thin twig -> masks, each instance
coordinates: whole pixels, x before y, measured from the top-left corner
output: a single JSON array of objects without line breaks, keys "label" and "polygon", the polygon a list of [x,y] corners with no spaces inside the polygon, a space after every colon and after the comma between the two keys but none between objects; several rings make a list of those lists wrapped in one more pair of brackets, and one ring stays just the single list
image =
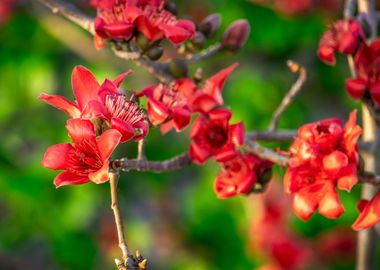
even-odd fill
[{"label": "thin twig", "polygon": [[345,2],[343,14],[344,18],[350,18],[354,17],[357,5],[357,0],[346,0]]},{"label": "thin twig", "polygon": [[92,34],[94,34],[94,26],[93,19],[79,11],[74,5],[60,0],[37,0],[41,3],[47,7],[55,14],[61,15],[70,21],[81,27]]},{"label": "thin twig", "polygon": [[109,173],[110,188],[111,194],[111,207],[113,211],[114,214],[117,231],[118,236],[119,246],[122,252],[124,261],[127,260],[128,257],[132,255],[129,250],[125,239],[123,221],[120,212],[118,202],[117,191],[117,187],[119,178],[119,174],[117,172],[113,171]]},{"label": "thin twig", "polygon": [[216,54],[222,50],[223,46],[218,42],[197,54],[194,54],[190,56],[191,57],[186,60],[187,64],[193,64],[199,62],[208,58]]},{"label": "thin twig", "polygon": [[192,161],[187,152],[167,160],[161,161],[152,161],[146,160],[130,159],[122,158],[124,159],[115,160],[111,162],[112,169],[119,169],[123,171],[129,171],[133,170],[140,171],[147,171],[151,172],[160,173],[175,170],[191,165]]},{"label": "thin twig", "polygon": [[292,142],[297,135],[297,130],[277,130],[275,131],[266,130],[262,131],[251,131],[246,134],[247,138],[251,140],[261,141],[282,142]]},{"label": "thin twig", "polygon": [[298,79],[296,81],[293,85],[288,93],[286,94],[281,103],[277,109],[273,114],[271,122],[268,129],[272,131],[277,129],[278,122],[280,118],[286,109],[291,103],[302,88],[303,85],[306,80],[307,76],[307,73],[305,68],[292,61],[288,60],[287,64],[293,73],[299,73]]},{"label": "thin twig", "polygon": [[268,160],[283,167],[289,166],[288,165],[289,157],[280,154],[268,148],[266,148],[251,140],[247,139],[244,147],[248,152],[252,152],[253,153],[259,157],[265,160]]},{"label": "thin twig", "polygon": [[145,143],[146,143],[145,139],[141,139],[138,143],[138,151],[137,160],[146,160],[145,149]]}]

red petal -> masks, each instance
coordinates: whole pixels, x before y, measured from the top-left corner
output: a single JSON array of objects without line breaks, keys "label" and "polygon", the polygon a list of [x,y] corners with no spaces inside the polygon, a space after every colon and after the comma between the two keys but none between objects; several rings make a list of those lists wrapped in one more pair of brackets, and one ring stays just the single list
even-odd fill
[{"label": "red petal", "polygon": [[128,70],[128,71],[121,74],[112,82],[118,87],[120,87],[121,84],[125,78],[127,76],[132,73],[134,72],[132,70]]},{"label": "red petal", "polygon": [[42,161],[42,166],[54,170],[64,170],[66,169],[68,165],[69,153],[73,148],[70,144],[58,144],[52,146],[48,148],[44,155],[44,157]]},{"label": "red petal", "polygon": [[196,142],[192,141],[190,145],[189,155],[194,162],[194,163],[199,164],[203,164],[210,156],[211,158],[211,153],[204,148],[197,144]]},{"label": "red petal", "polygon": [[92,100],[84,107],[82,112],[81,114],[81,118],[83,119],[87,119],[92,120],[98,117],[108,117],[108,113],[105,107],[99,101],[93,100]]},{"label": "red petal", "polygon": [[189,32],[188,30],[181,27],[176,26],[172,25],[164,24],[160,24],[159,27],[164,33],[165,37],[167,38],[175,45],[179,44],[185,41],[189,38],[193,36],[193,33]]},{"label": "red petal", "polygon": [[191,115],[190,111],[186,109],[182,108],[175,108],[173,111],[173,124],[177,132],[179,132],[181,131],[190,123]]},{"label": "red petal", "polygon": [[201,93],[198,95],[192,100],[191,105],[193,111],[206,112],[207,112],[213,109],[219,105],[217,101],[211,96],[206,94]]},{"label": "red petal", "polygon": [[97,142],[97,144],[102,160],[108,160],[112,153],[118,145],[120,141],[122,136],[119,131],[112,129],[111,129],[102,133]]},{"label": "red petal", "polygon": [[111,23],[113,24],[108,24],[104,25],[103,29],[109,36],[110,37],[116,39],[128,39],[132,37],[133,31],[134,26],[132,24],[124,23]]},{"label": "red petal", "polygon": [[335,174],[339,172],[339,170],[340,170],[348,165],[348,156],[343,153],[339,151],[335,151],[327,155],[323,158],[323,168],[329,172]]},{"label": "red petal", "polygon": [[74,185],[83,184],[91,181],[88,178],[88,177],[79,176],[69,172],[62,172],[55,177],[54,182],[56,188],[67,185]]},{"label": "red petal", "polygon": [[360,100],[364,95],[366,90],[366,83],[364,80],[360,79],[347,79],[345,83],[347,92],[352,98],[356,100]]},{"label": "red petal", "polygon": [[144,120],[145,121],[140,121],[134,124],[133,127],[135,129],[140,129],[142,131],[140,135],[133,137],[134,141],[138,141],[146,137],[149,131],[149,124]]},{"label": "red petal", "polygon": [[148,114],[149,118],[153,125],[158,125],[162,123],[166,120],[169,115],[169,111],[166,106],[165,106],[161,103],[153,99],[148,98],[147,109]]},{"label": "red petal", "polygon": [[107,79],[106,78],[99,88],[98,93],[98,95],[104,103],[106,102],[106,98],[108,95],[115,96],[120,95],[121,93],[116,85],[111,81]]},{"label": "red petal", "polygon": [[352,227],[354,230],[359,230],[369,228],[373,226],[380,221],[380,192],[379,192],[367,203],[369,204],[365,205],[361,212],[359,216],[356,220]]},{"label": "red petal", "polygon": [[191,128],[189,136],[191,138],[193,138],[198,135],[201,131],[203,127],[203,126],[206,122],[205,118],[203,117],[199,117],[199,118],[195,120]]},{"label": "red petal", "polygon": [[135,131],[131,124],[128,123],[118,118],[112,118],[111,121],[111,128],[116,130],[119,131],[122,136],[120,141],[123,142],[125,142],[133,138],[135,134]]},{"label": "red petal", "polygon": [[380,83],[376,83],[376,84],[370,86],[369,91],[371,96],[373,100],[377,106],[380,106]]},{"label": "red petal", "polygon": [[337,187],[341,190],[345,190],[349,192],[350,192],[353,186],[358,182],[357,173],[357,166],[356,164],[352,164],[343,169],[345,170],[343,170],[340,174],[341,175],[337,180]]},{"label": "red petal", "polygon": [[327,46],[323,46],[319,48],[317,54],[320,59],[327,64],[331,65],[335,65],[336,61],[334,54],[334,52],[333,48]]},{"label": "red petal", "polygon": [[233,64],[227,68],[220,71],[216,74],[207,80],[204,87],[202,88],[203,92],[211,96],[216,100],[219,105],[223,105],[223,98],[221,92],[224,84],[226,80],[230,74],[238,65],[238,63]]},{"label": "red petal", "polygon": [[94,37],[94,47],[98,50],[102,49],[106,44],[101,37],[97,34],[95,34]]},{"label": "red petal", "polygon": [[245,133],[244,126],[242,122],[240,122],[236,124],[230,126],[229,131],[229,142],[237,146],[243,145],[244,143],[245,137]]},{"label": "red petal", "polygon": [[216,161],[219,162],[226,162],[236,157],[238,153],[234,146],[235,145],[230,144],[228,145],[226,145],[217,151],[214,155]]},{"label": "red petal", "polygon": [[97,95],[99,87],[99,84],[93,74],[87,69],[82,66],[76,66],[72,73],[72,85],[73,91],[77,101],[79,109],[82,110],[89,101],[97,99]]},{"label": "red petal", "polygon": [[50,105],[59,109],[63,111],[67,114],[73,118],[77,118],[80,117],[80,112],[76,105],[77,104],[75,104],[64,97],[62,96],[50,95],[43,93],[39,95],[39,99],[43,100]]},{"label": "red petal", "polygon": [[83,140],[87,140],[95,142],[96,138],[94,126],[91,121],[87,120],[77,119],[71,119],[67,121],[66,127],[70,136],[75,144],[82,142]]},{"label": "red petal", "polygon": [[331,219],[335,219],[342,215],[344,211],[343,207],[340,201],[339,200],[338,195],[332,182],[328,181],[326,181],[325,186],[322,192],[322,197],[320,201],[319,202],[319,208],[318,212],[322,215],[326,217]]},{"label": "red petal", "polygon": [[231,111],[227,109],[216,109],[209,112],[208,113],[209,118],[212,120],[221,120],[226,122],[227,124],[230,119],[232,115]]},{"label": "red petal", "polygon": [[318,204],[318,200],[316,192],[311,192],[312,188],[320,190],[323,186],[320,184],[314,184],[300,190],[295,194],[292,206],[293,210],[298,217],[305,221],[307,221],[315,211],[317,208]]},{"label": "red petal", "polygon": [[109,162],[110,161],[106,160],[103,165],[98,171],[90,173],[88,176],[91,181],[97,184],[100,184],[105,182],[108,181],[109,178],[108,173],[109,166]]}]

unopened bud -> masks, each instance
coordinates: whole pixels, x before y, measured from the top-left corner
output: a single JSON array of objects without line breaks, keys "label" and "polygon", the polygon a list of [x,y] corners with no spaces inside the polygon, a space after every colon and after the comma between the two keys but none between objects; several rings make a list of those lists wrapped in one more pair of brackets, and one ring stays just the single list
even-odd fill
[{"label": "unopened bud", "polygon": [[214,13],[216,14],[211,14],[205,18],[203,20],[200,24],[199,26],[199,30],[208,38],[212,38],[215,34],[219,28],[221,23],[221,18],[220,14]]},{"label": "unopened bud", "polygon": [[166,1],[168,2],[165,2],[164,7],[164,9],[168,11],[174,15],[177,15],[177,7],[175,3],[170,1]]},{"label": "unopened bud", "polygon": [[266,169],[265,169],[263,173],[260,176],[259,174],[258,182],[264,185],[266,184],[271,180],[272,176],[272,168],[268,168]]},{"label": "unopened bud", "polygon": [[203,48],[205,44],[206,40],[206,39],[203,33],[201,32],[196,32],[194,36],[189,44],[189,48],[191,51],[195,51]]},{"label": "unopened bud", "polygon": [[151,60],[155,61],[161,58],[163,54],[163,48],[160,46],[156,46],[152,48],[150,48],[147,52],[146,50],[146,54],[149,58]]},{"label": "unopened bud", "polygon": [[136,38],[136,43],[139,48],[143,51],[145,51],[150,48],[152,44],[151,43],[145,35],[141,33],[139,33]]},{"label": "unopened bud", "polygon": [[187,76],[188,72],[188,68],[185,61],[181,59],[175,58],[176,59],[172,59],[169,63],[168,66],[171,73],[175,78],[182,78]]},{"label": "unopened bud", "polygon": [[240,19],[232,23],[227,29],[224,34],[221,42],[224,48],[231,51],[235,51],[238,50],[243,47],[247,40],[248,36],[249,36],[250,28],[248,21],[244,19]]}]

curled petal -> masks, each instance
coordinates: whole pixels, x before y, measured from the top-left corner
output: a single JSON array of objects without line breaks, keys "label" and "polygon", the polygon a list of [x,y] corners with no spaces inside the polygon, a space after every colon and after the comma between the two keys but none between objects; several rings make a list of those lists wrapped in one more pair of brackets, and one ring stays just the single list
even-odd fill
[{"label": "curled petal", "polygon": [[149,119],[153,125],[158,125],[162,123],[166,120],[169,115],[169,111],[168,108],[161,103],[153,99],[148,98],[147,109]]},{"label": "curled petal", "polygon": [[380,192],[379,192],[367,203],[362,203],[362,205],[360,205],[361,210],[359,216],[351,227],[355,230],[360,230],[369,228],[373,226],[380,221]]},{"label": "curled petal", "polygon": [[202,164],[212,155],[208,150],[203,147],[199,145],[194,141],[192,141],[190,145],[189,155],[194,162],[194,163],[198,164]]},{"label": "curled petal", "polygon": [[360,100],[364,95],[366,91],[367,85],[365,81],[361,79],[347,79],[345,83],[346,89],[348,93],[352,98],[356,100]]},{"label": "curled petal", "polygon": [[339,172],[339,170],[340,170],[348,165],[348,159],[347,155],[346,155],[340,151],[333,151],[333,152],[323,158],[323,168],[328,171],[335,174]]},{"label": "curled petal", "polygon": [[99,87],[99,84],[93,74],[89,70],[82,66],[76,66],[72,73],[72,86],[75,97],[77,101],[79,109],[82,110],[89,101],[97,99],[97,95]]},{"label": "curled petal", "polygon": [[337,180],[337,187],[341,190],[345,190],[349,192],[350,192],[353,186],[358,182],[357,173],[357,168],[356,164],[351,164],[345,168],[340,172],[340,176]]},{"label": "curled petal", "polygon": [[334,53],[334,49],[331,47],[327,46],[323,46],[319,48],[317,54],[320,59],[325,63],[334,66],[336,62],[336,61]]},{"label": "curled petal", "polygon": [[44,157],[42,161],[42,166],[54,170],[65,170],[68,166],[69,155],[70,151],[74,148],[69,144],[58,144],[52,146],[48,148],[44,155]]},{"label": "curled petal", "polygon": [[71,117],[74,118],[79,118],[80,116],[80,111],[76,105],[77,104],[75,104],[64,97],[63,96],[51,95],[50,95],[43,93],[39,95],[39,99],[43,100],[50,105],[59,109],[63,111]]},{"label": "curled petal", "polygon": [[88,176],[91,181],[97,184],[100,184],[105,182],[108,181],[109,178],[108,173],[109,166],[109,162],[110,161],[106,160],[103,165],[98,171],[90,173]]},{"label": "curled petal", "polygon": [[229,142],[230,142],[235,145],[239,146],[243,144],[244,144],[244,140],[245,136],[244,126],[242,122],[240,122],[236,124],[230,126],[229,133]]},{"label": "curled petal", "polygon": [[130,75],[130,74],[134,72],[132,70],[128,70],[128,71],[121,74],[114,80],[113,81],[114,84],[118,87],[120,87],[121,83],[122,83],[126,76]]},{"label": "curled petal", "polygon": [[94,126],[91,121],[87,120],[77,119],[71,119],[67,121],[66,127],[70,136],[75,144],[82,142],[83,140],[87,140],[95,142],[95,130]]},{"label": "curled petal", "polygon": [[177,132],[179,132],[181,131],[190,123],[191,115],[190,111],[184,108],[177,108],[173,109],[173,124]]},{"label": "curled petal", "polygon": [[235,145],[229,144],[227,145],[226,145],[217,151],[214,155],[217,162],[226,162],[234,158],[238,155],[238,153],[234,146]]},{"label": "curled petal", "polygon": [[56,188],[67,185],[75,185],[84,184],[90,182],[90,181],[88,178],[88,177],[81,176],[68,172],[65,171],[57,175],[54,180],[54,185],[55,183]]},{"label": "curled petal", "polygon": [[134,129],[140,129],[141,133],[133,138],[135,140],[133,141],[138,141],[146,137],[149,131],[149,124],[145,121],[140,121],[136,123],[133,126]]},{"label": "curled petal", "polygon": [[319,191],[323,188],[323,184],[319,183],[318,183],[311,185],[304,188],[300,190],[295,194],[292,206],[293,210],[298,217],[305,221],[307,221],[315,211],[317,208],[319,199],[317,195]]},{"label": "curled petal", "polygon": [[344,211],[343,207],[340,201],[339,200],[338,195],[332,182],[328,181],[326,181],[324,188],[321,195],[322,197],[319,203],[319,208],[318,212],[322,215],[326,217],[331,219],[335,219],[342,215]]},{"label": "curled petal", "polygon": [[113,117],[111,120],[111,128],[114,129],[115,129],[120,132],[121,136],[122,136],[120,140],[121,142],[125,142],[131,139],[135,136],[135,131],[132,125],[125,121],[118,118]]},{"label": "curled petal", "polygon": [[114,129],[110,129],[102,133],[97,142],[97,144],[101,157],[103,161],[108,160],[112,153],[120,142],[122,136],[120,132]]}]

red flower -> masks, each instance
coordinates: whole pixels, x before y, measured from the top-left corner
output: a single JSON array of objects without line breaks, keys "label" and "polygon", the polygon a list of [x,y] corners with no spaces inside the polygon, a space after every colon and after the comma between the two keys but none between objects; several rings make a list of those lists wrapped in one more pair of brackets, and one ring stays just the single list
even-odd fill
[{"label": "red flower", "polygon": [[190,122],[191,114],[191,109],[189,105],[189,100],[196,90],[196,86],[192,80],[186,77],[185,79],[176,81],[174,85],[169,87],[162,85],[155,86],[155,85],[145,88],[138,96],[147,96],[147,111],[149,119],[154,126],[163,124],[161,127],[161,131],[166,134],[173,126],[178,132],[183,130]]},{"label": "red flower", "polygon": [[214,108],[218,106],[222,106],[224,103],[222,95],[222,89],[226,80],[231,73],[238,65],[236,62],[227,68],[220,71],[216,74],[209,78],[201,89],[195,93],[191,100],[191,106],[194,111],[203,112],[207,112]]},{"label": "red flower", "polygon": [[213,155],[218,162],[224,162],[236,157],[237,153],[235,146],[243,145],[244,139],[244,127],[241,122],[233,125],[228,124],[232,115],[230,111],[224,108],[222,109],[215,109],[211,111],[206,115],[201,115],[194,123],[191,129],[190,134],[191,143],[189,152],[190,156],[195,163],[202,164]]},{"label": "red flower", "polygon": [[218,175],[214,184],[214,189],[219,199],[224,199],[240,194],[246,194],[250,191],[260,175],[268,168],[271,167],[272,164],[266,161],[264,161],[252,154],[242,154],[240,153],[234,158],[222,164],[222,171]]},{"label": "red flower", "polygon": [[142,11],[142,16],[139,16],[136,20],[136,24],[138,31],[144,34],[150,41],[154,41],[159,40],[165,38],[170,40],[173,44],[177,44],[181,43],[194,36],[195,32],[195,26],[193,22],[189,20],[177,20],[175,16],[168,11],[164,9],[164,0],[149,1],[145,1],[141,0],[137,2],[139,7]]},{"label": "red flower", "polygon": [[378,223],[380,220],[380,192],[378,192],[370,201],[366,200],[361,200],[358,205],[359,211],[360,209],[360,214],[352,226],[353,229],[358,230],[366,229],[371,227]]},{"label": "red flower", "polygon": [[95,45],[98,49],[104,46],[103,39],[111,39],[121,41],[126,41],[132,38],[134,34],[134,30],[137,30],[145,35],[150,41],[154,41],[165,38],[169,39],[174,44],[178,44],[183,42],[194,35],[195,31],[194,23],[188,20],[177,20],[175,16],[164,8],[164,0],[99,0],[97,3],[98,15],[95,21]]},{"label": "red flower", "polygon": [[73,118],[78,118],[94,120],[98,118],[105,120],[107,125],[103,125],[102,128],[108,125],[112,128],[118,130],[122,135],[122,143],[132,138],[139,140],[147,135],[149,127],[145,119],[144,113],[137,104],[131,101],[122,94],[118,88],[123,80],[130,72],[123,73],[112,82],[107,79],[100,86],[92,73],[81,65],[74,68],[72,75],[72,84],[74,95],[76,99],[76,104],[66,99],[65,97],[45,94],[42,94],[38,97],[47,103],[63,111]]},{"label": "red flower", "polygon": [[0,26],[6,23],[11,15],[12,11],[12,0],[2,0],[0,3]]},{"label": "red flower", "polygon": [[346,80],[346,88],[348,92],[353,99],[360,100],[365,94],[367,90],[377,106],[380,106],[380,39],[378,39],[369,45],[363,44],[355,56],[355,67],[357,75],[357,78],[351,79]]},{"label": "red flower", "polygon": [[355,20],[351,19],[346,19],[337,21],[329,27],[329,30],[324,33],[320,41],[319,48],[317,53],[319,58],[327,64],[335,65],[335,59],[334,52],[338,52],[344,54],[354,54],[358,47],[360,43],[365,40],[365,36],[360,23]]},{"label": "red flower", "polygon": [[95,47],[98,49],[102,48],[105,45],[102,40],[105,39],[105,40],[112,39],[120,41],[128,40],[132,37],[134,28],[134,22],[137,17],[141,15],[141,10],[131,5],[128,0],[100,0],[96,2],[97,6],[98,14],[94,22],[95,32],[94,40],[95,42]]},{"label": "red flower", "polygon": [[65,170],[56,176],[54,183],[57,188],[61,186],[68,185],[84,184],[90,181],[97,183],[102,183],[108,180],[109,158],[121,139],[121,134],[116,130],[111,129],[106,131],[96,141],[96,137],[94,125],[88,120],[74,119],[69,119],[66,125],[69,135],[73,141],[74,145],[68,144],[58,144],[48,148],[43,158],[42,165],[47,168],[54,170]]},{"label": "red flower", "polygon": [[295,194],[293,202],[293,209],[298,216],[304,220],[308,220],[318,207],[319,213],[329,218],[338,218],[344,211],[336,191],[336,186],[342,190],[350,191],[353,186],[357,183],[357,170],[359,159],[357,148],[357,140],[361,133],[361,128],[356,125],[356,110],[350,114],[350,118],[343,129],[340,119],[329,119],[302,126],[299,130],[298,135],[290,149],[291,159],[290,157],[289,167],[284,180],[285,192],[288,194]]}]

